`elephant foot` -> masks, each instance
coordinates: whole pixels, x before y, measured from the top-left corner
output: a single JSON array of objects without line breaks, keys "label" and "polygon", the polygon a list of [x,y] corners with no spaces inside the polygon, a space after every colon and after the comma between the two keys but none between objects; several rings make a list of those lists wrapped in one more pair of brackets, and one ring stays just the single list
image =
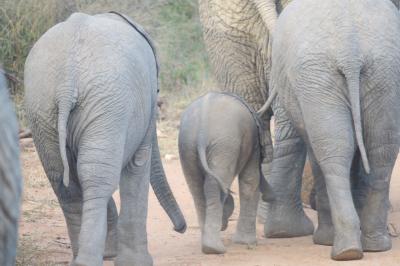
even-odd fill
[{"label": "elephant foot", "polygon": [[257,241],[256,234],[255,232],[251,233],[246,232],[236,231],[235,235],[233,237],[233,242],[237,244],[253,246],[257,245]]},{"label": "elephant foot", "polygon": [[100,257],[94,256],[87,256],[80,254],[79,253],[75,260],[70,264],[73,266],[94,266],[101,265],[103,264],[103,260],[101,256]]},{"label": "elephant foot", "polygon": [[332,246],[333,245],[334,235],[334,228],[332,224],[319,224],[318,227],[314,233],[313,238],[314,245],[315,244],[321,245]]},{"label": "elephant foot", "polygon": [[363,255],[363,251],[357,248],[351,248],[342,251],[336,252],[332,252],[331,258],[334,260],[342,261],[353,260],[357,260],[362,259]]},{"label": "elephant foot", "polygon": [[221,231],[225,231],[227,229],[229,220],[234,210],[234,200],[231,194],[228,194],[224,204],[223,211],[222,224]]},{"label": "elephant foot", "polygon": [[360,239],[360,235],[358,234],[350,233],[346,235],[344,235],[341,237],[335,237],[334,244],[332,248],[331,257],[334,260],[338,260],[342,261],[347,260],[358,260],[362,258],[363,256],[363,252]]},{"label": "elephant foot", "polygon": [[153,265],[153,261],[151,256],[148,252],[140,253],[134,252],[136,253],[129,252],[129,254],[125,254],[124,256],[124,253],[118,255],[114,261],[114,265],[119,266],[133,266],[131,265],[138,266],[151,266]]},{"label": "elephant foot", "polygon": [[390,236],[387,234],[383,234],[385,235],[381,235],[372,237],[368,237],[364,235],[361,237],[361,241],[362,245],[364,251],[369,252],[380,252],[390,250],[392,247],[392,242]]},{"label": "elephant foot", "polygon": [[265,237],[270,238],[281,238],[298,237],[303,236],[312,235],[314,231],[314,227],[312,222],[306,215],[301,207],[298,209],[293,208],[289,208],[285,206],[268,206],[267,211],[266,220],[264,226],[264,231]]},{"label": "elephant foot", "polygon": [[222,241],[219,236],[219,234],[204,234],[202,238],[202,252],[206,254],[224,254],[226,251],[226,249]]}]

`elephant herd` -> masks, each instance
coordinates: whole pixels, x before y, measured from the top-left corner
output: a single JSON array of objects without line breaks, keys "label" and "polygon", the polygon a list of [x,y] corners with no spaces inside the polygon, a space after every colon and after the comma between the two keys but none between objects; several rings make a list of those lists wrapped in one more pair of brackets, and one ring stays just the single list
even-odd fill
[{"label": "elephant herd", "polygon": [[[331,257],[336,260],[362,259],[363,251],[383,251],[391,249],[391,240],[386,228],[389,202],[388,195],[391,175],[400,145],[400,55],[400,15],[397,1],[383,0],[199,0],[200,17],[207,51],[219,85],[219,91],[211,92],[194,101],[182,114],[178,143],[182,168],[194,201],[201,230],[201,248],[205,254],[226,252],[219,233],[225,230],[235,207],[230,187],[236,175],[239,181],[240,212],[234,243],[256,245],[256,212],[265,218],[264,235],[273,238],[312,235],[315,244],[332,245]],[[65,217],[73,254],[71,265],[102,265],[104,259],[113,258],[116,265],[152,265],[152,258],[148,251],[146,227],[148,193],[150,184],[177,232],[184,233],[186,229],[185,219],[171,191],[162,166],[156,131],[159,65],[153,43],[141,26],[122,14],[113,12],[94,16],[76,13],[47,31],[32,48],[25,62],[25,111],[39,157]],[[9,101],[4,79],[0,76],[0,222],[0,265],[14,265],[22,178],[19,164],[17,122]],[[302,173],[307,155],[312,167],[315,183],[318,224],[316,230],[304,211],[300,197]],[[118,213],[112,194],[120,188],[121,208]],[[272,115],[275,127],[273,143],[270,128]]]}]

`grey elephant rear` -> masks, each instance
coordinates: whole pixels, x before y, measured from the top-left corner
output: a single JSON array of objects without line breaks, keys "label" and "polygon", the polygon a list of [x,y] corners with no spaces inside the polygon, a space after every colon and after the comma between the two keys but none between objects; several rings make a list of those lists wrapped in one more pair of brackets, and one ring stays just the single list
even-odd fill
[{"label": "grey elephant rear", "polygon": [[208,93],[195,101],[182,113],[179,136],[179,150],[181,162],[186,181],[192,194],[196,209],[202,237],[202,252],[209,254],[218,254],[226,252],[220,237],[220,231],[227,228],[229,218],[233,211],[233,200],[229,190],[234,179],[238,174],[240,201],[240,214],[236,233],[232,240],[236,243],[251,245],[256,243],[256,235],[255,228],[257,205],[259,198],[260,185],[270,197],[272,193],[261,172],[262,151],[263,149],[261,140],[264,134],[262,125],[252,108],[245,103],[243,99],[234,94],[222,93]]},{"label": "grey elephant rear", "polygon": [[[390,176],[398,153],[400,142],[400,43],[400,14],[390,0],[333,0],[329,1],[307,0],[293,1],[283,12],[276,23],[272,55],[271,88],[278,91],[278,100],[275,104],[285,111],[278,119],[287,119],[292,122],[296,130],[307,144],[317,188],[318,227],[314,234],[314,243],[333,246],[331,256],[335,260],[361,259],[364,251],[384,251],[391,248],[391,241],[386,229]],[[358,182],[352,184],[353,192],[350,188],[350,176]]]},{"label": "grey elephant rear", "polygon": [[[103,14],[92,16],[76,12],[63,23],[58,24],[45,33],[33,47],[25,63],[25,83],[26,87],[25,106],[34,141],[45,171],[62,207],[67,224],[73,252],[73,263],[80,265],[100,265],[103,259],[117,256],[116,265],[151,265],[152,260],[147,248],[146,222],[148,185],[151,184],[162,205],[173,222],[176,231],[185,232],[186,223],[169,187],[161,163],[156,133],[156,104],[158,85],[157,79],[158,75],[157,62],[151,42],[141,28],[131,24],[130,19],[118,14]],[[111,194],[120,186],[121,210],[119,216]]]},{"label": "grey elephant rear", "polygon": [[0,67],[0,134],[1,138],[0,143],[0,265],[10,266],[15,264],[18,233],[18,224],[20,213],[20,201],[22,186],[22,179],[19,161],[18,125],[16,117],[11,103],[3,74]]}]

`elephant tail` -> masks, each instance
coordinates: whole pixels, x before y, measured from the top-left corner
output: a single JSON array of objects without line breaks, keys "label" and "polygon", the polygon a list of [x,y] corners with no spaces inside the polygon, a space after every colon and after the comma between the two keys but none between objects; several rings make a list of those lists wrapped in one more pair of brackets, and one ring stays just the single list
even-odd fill
[{"label": "elephant tail", "polygon": [[206,150],[205,145],[200,144],[198,149],[198,153],[201,165],[205,173],[212,178],[214,178],[217,182],[224,196],[226,196],[228,192],[228,191],[221,179],[221,178],[218,177],[209,167],[206,156]]},{"label": "elephant tail", "polygon": [[350,103],[356,137],[356,141],[359,148],[362,160],[366,173],[370,174],[370,168],[365,146],[363,139],[363,134],[361,118],[360,92],[360,70],[355,71],[353,70],[346,71],[345,69],[344,73],[346,80],[349,92]]},{"label": "elephant tail", "polygon": [[257,111],[257,115],[260,116],[262,116],[270,107],[275,98],[276,98],[277,94],[277,90],[275,89],[273,89],[267,100],[263,106],[262,106],[260,110]]},{"label": "elephant tail", "polygon": [[184,233],[187,227],[185,219],[174,197],[165,175],[161,160],[158,143],[156,132],[154,129],[151,162],[151,173],[150,182],[154,192],[159,202],[167,214],[170,218],[174,226],[174,230],[180,233]]},{"label": "elephant tail", "polygon": [[60,101],[58,103],[58,127],[59,141],[59,145],[60,153],[64,169],[63,178],[63,183],[65,187],[69,187],[69,167],[66,148],[67,130],[67,126],[69,115],[74,106],[74,102],[67,97],[60,97]]},{"label": "elephant tail", "polygon": [[206,152],[208,142],[206,129],[207,130],[209,123],[208,118],[209,102],[209,98],[212,96],[207,96],[207,100],[203,103],[201,115],[200,120],[201,118],[201,122],[202,128],[199,132],[197,142],[197,150],[202,169],[208,176],[216,180],[223,194],[223,197],[227,196],[228,191],[221,179],[221,178],[216,175],[209,167],[207,159],[207,150]]}]

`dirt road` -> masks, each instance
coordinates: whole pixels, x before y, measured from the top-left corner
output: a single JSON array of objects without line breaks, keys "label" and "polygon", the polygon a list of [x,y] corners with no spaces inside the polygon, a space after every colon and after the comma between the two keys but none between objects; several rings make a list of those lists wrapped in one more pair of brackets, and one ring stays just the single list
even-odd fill
[{"label": "dirt road", "polygon": [[[188,222],[188,230],[182,235],[174,232],[168,218],[159,205],[153,193],[150,192],[148,222],[148,234],[149,248],[154,260],[154,265],[180,265],[184,266],[205,265],[267,265],[275,266],[298,265],[386,265],[400,265],[400,237],[393,238],[393,249],[387,252],[379,253],[365,253],[363,260],[348,262],[337,262],[330,260],[330,247],[313,245],[311,236],[307,237],[288,239],[264,239],[263,234],[263,226],[258,223],[257,228],[258,246],[253,248],[233,244],[231,240],[235,229],[238,215],[237,207],[227,230],[222,234],[228,252],[224,255],[202,255],[200,248],[200,234],[193,203],[183,176],[178,159],[164,163],[164,165],[170,184]],[[41,167],[33,147],[25,149],[22,154],[25,182],[25,189],[23,207],[23,215],[20,230],[20,243],[18,261],[18,265],[67,265],[71,255],[71,251],[65,224],[61,211]],[[400,227],[400,158],[392,177],[391,197],[392,207],[390,215],[390,221],[399,231]],[[316,222],[316,213],[311,210],[307,210],[308,215]],[[238,202],[237,194],[235,194],[236,207]],[[115,194],[117,203],[119,202],[119,196]],[[111,261],[104,265],[114,265]]]}]

